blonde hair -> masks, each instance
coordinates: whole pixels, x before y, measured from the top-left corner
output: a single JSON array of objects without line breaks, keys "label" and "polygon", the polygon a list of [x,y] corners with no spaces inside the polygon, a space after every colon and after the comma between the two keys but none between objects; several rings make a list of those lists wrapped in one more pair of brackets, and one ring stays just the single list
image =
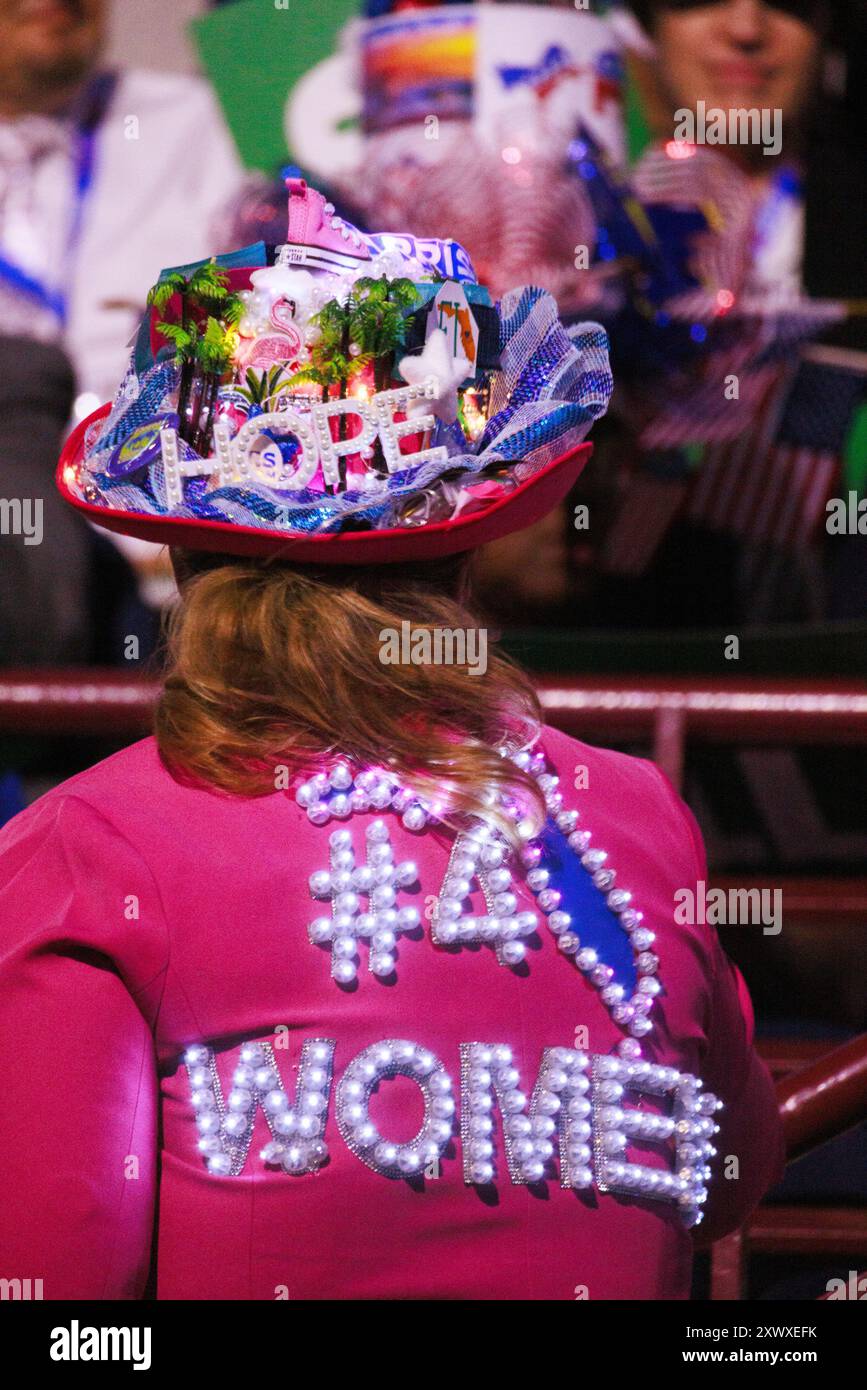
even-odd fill
[{"label": "blonde hair", "polygon": [[160,755],[174,774],[239,796],[272,794],[281,776],[308,775],[339,753],[361,767],[385,767],[405,784],[442,807],[442,819],[456,828],[469,814],[488,818],[516,843],[515,818],[501,808],[499,792],[539,830],[545,806],[535,781],[498,750],[515,752],[533,742],[542,723],[538,701],[529,680],[500,653],[491,652],[484,673],[471,675],[467,665],[383,664],[380,633],[408,621],[414,629],[465,629],[478,626],[462,600],[466,569],[462,559],[417,566],[316,570],[266,562],[195,556],[185,552],[174,557],[182,592],[168,629],[168,668],[155,722]]}]

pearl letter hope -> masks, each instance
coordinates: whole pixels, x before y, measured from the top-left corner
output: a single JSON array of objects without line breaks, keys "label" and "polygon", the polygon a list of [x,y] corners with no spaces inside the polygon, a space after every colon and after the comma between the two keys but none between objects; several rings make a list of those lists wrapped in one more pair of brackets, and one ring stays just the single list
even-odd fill
[{"label": "pearl letter hope", "polygon": [[[532,1186],[557,1177],[563,1187],[674,1203],[687,1226],[700,1222],[715,1151],[711,1140],[718,1127],[712,1117],[722,1104],[692,1075],[645,1061],[587,1054],[568,1047],[544,1047],[536,1080],[528,1097],[509,1045],[469,1041],[460,1045],[460,1115],[454,1098],[452,1079],[441,1060],[422,1044],[403,1039],[385,1039],[363,1049],[349,1061],[336,1088],[336,1125],[348,1149],[372,1170],[388,1178],[427,1176],[430,1165],[452,1157],[449,1145],[459,1132],[464,1183],[480,1188],[507,1176],[515,1184]],[[294,1105],[289,1102],[269,1043],[254,1042],[243,1045],[233,1071],[233,1088],[225,1102],[213,1050],[201,1043],[188,1048],[184,1056],[200,1135],[198,1147],[212,1176],[239,1176],[246,1164],[258,1109],[262,1109],[272,1137],[259,1154],[263,1162],[295,1176],[313,1172],[329,1159],[325,1136],[330,1102],[334,1040],[312,1037],[303,1041]],[[380,1133],[369,1112],[373,1090],[400,1074],[417,1083],[425,1107],[421,1127],[413,1139],[399,1143]],[[673,1171],[629,1161],[627,1150],[630,1142],[672,1146]],[[670,1102],[667,1114],[638,1109],[630,1101],[643,1095]]]},{"label": "pearl letter hope", "polygon": [[[180,459],[177,432],[166,425],[160,432],[167,506],[171,511],[183,505],[183,478],[209,476],[212,489],[230,486],[263,486],[278,491],[300,491],[310,484],[320,464],[325,483],[335,491],[340,487],[339,457],[369,451],[378,435],[388,472],[403,470],[427,461],[446,462],[448,452],[442,446],[401,454],[400,439],[435,427],[433,414],[414,414],[411,419],[395,421],[395,412],[404,412],[416,401],[434,399],[437,383],[432,379],[424,383],[376,393],[369,400],[353,397],[312,404],[308,412],[293,408],[270,411],[247,420],[232,439],[224,420],[214,425],[214,457]],[[298,452],[290,464],[284,462],[276,445],[267,441],[261,454],[252,453],[252,445],[262,438],[265,430],[296,439]],[[361,431],[346,439],[332,439],[331,420],[352,415],[361,421]],[[268,466],[262,469],[259,459]]]}]

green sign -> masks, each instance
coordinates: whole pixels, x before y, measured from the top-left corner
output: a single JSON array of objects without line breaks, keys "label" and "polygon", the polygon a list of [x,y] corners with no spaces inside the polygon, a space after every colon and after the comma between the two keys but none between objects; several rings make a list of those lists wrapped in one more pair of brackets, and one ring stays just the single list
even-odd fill
[{"label": "green sign", "polygon": [[310,68],[336,51],[338,33],[347,20],[359,15],[359,0],[277,0],[238,0],[191,22],[191,31],[203,67],[217,94],[244,164],[272,173],[291,156],[284,131],[284,112],[288,95],[296,83]]}]

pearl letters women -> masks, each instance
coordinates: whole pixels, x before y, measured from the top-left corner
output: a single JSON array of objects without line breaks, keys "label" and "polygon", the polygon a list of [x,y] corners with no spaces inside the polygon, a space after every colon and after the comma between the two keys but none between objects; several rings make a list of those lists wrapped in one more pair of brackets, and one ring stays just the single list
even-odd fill
[{"label": "pearl letters women", "polygon": [[[336,1088],[337,1126],[345,1144],[360,1161],[385,1178],[449,1177],[449,1141],[460,1135],[464,1183],[477,1187],[504,1180],[531,1186],[558,1176],[562,1188],[587,1189],[673,1203],[687,1226],[700,1222],[715,1150],[710,1140],[718,1128],[712,1117],[722,1104],[693,1075],[638,1059],[591,1055],[569,1047],[544,1047],[536,1079],[529,1095],[509,1044],[472,1041],[460,1044],[459,1109],[452,1077],[442,1060],[420,1042],[386,1038],[363,1049],[347,1063]],[[228,1099],[224,1098],[213,1050],[199,1043],[184,1054],[200,1138],[198,1146],[213,1177],[239,1176],[246,1166],[257,1109],[262,1108],[272,1137],[259,1154],[265,1165],[298,1176],[316,1171],[330,1157],[324,1137],[330,1105],[335,1041],[311,1037],[303,1042],[294,1099],[287,1095],[270,1043],[250,1042],[241,1047]],[[421,1127],[410,1142],[396,1143],[380,1133],[369,1114],[372,1090],[399,1074],[417,1083],[425,1106]],[[628,1160],[629,1141],[674,1144],[674,1167],[669,1171]],[[644,1096],[670,1102],[670,1113],[652,1113],[627,1102]]]}]

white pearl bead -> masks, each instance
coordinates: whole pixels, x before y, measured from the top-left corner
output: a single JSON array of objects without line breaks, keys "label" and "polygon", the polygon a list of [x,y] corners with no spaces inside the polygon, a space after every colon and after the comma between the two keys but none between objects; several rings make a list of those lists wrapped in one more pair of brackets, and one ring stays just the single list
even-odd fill
[{"label": "white pearl bead", "polygon": [[382,885],[371,890],[370,897],[370,903],[372,908],[378,911],[393,907],[397,897],[395,890],[391,886]]},{"label": "white pearl bead", "polygon": [[520,941],[508,941],[503,944],[501,950],[503,958],[508,965],[513,966],[520,963],[525,959],[526,953],[526,947]]},{"label": "white pearl bead", "polygon": [[401,887],[408,887],[418,881],[418,869],[415,861],[404,861],[399,863],[394,871],[394,878],[396,883]]},{"label": "white pearl bead", "polygon": [[527,1098],[525,1094],[518,1090],[513,1090],[508,1092],[503,1095],[502,1102],[503,1109],[509,1112],[522,1111],[525,1107],[527,1102]]},{"label": "white pearl bead", "polygon": [[337,763],[332,768],[329,775],[329,781],[332,787],[338,790],[346,790],[352,786],[353,778],[350,768],[345,763]]},{"label": "white pearl bead", "polygon": [[353,1138],[356,1144],[362,1148],[368,1148],[376,1142],[377,1138],[377,1132],[375,1126],[369,1121],[364,1121],[353,1131]]},{"label": "white pearl bead", "polygon": [[471,1182],[475,1185],[486,1185],[492,1181],[494,1174],[493,1166],[489,1161],[483,1160],[471,1163],[470,1172]]},{"label": "white pearl bead", "polygon": [[486,869],[493,870],[497,870],[502,864],[505,857],[505,851],[501,845],[494,843],[483,845],[480,858],[483,865]]},{"label": "white pearl bead", "polygon": [[457,940],[458,934],[458,928],[456,922],[441,921],[436,924],[436,939],[438,944],[445,945],[453,944]]},{"label": "white pearl bead", "polygon": [[332,883],[331,878],[331,874],[325,870],[318,870],[310,875],[309,882],[310,892],[316,897],[323,898],[328,896],[331,890]]}]

